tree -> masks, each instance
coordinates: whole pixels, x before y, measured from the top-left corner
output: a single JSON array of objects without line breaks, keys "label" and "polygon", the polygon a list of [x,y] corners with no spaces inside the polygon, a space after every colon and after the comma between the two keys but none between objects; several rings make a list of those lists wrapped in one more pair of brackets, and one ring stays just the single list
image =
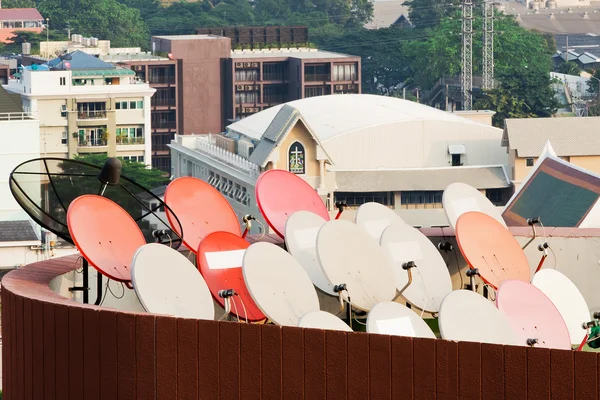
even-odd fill
[{"label": "tree", "polygon": [[[13,36],[9,38],[7,43],[2,47],[0,44],[0,50],[9,53],[21,53],[22,47],[22,43],[27,42],[31,44],[32,52],[39,51],[41,41],[47,41],[46,33],[39,34],[35,32],[27,31],[15,31]],[[54,31],[50,31],[48,37],[49,40],[54,41],[60,41],[67,40],[67,36],[66,33]]]},{"label": "tree", "polygon": [[408,5],[409,9],[409,18],[412,24],[417,28],[421,29],[432,28],[450,16],[454,14],[457,8],[460,4],[460,1],[456,0],[409,0],[404,2],[404,5]]},{"label": "tree", "polygon": [[569,61],[560,65],[558,72],[560,73],[579,76],[581,72],[581,70],[579,66],[574,62],[573,61]]},{"label": "tree", "polygon": [[589,79],[587,83],[588,89],[586,90],[590,93],[594,94],[598,94],[599,88],[600,70],[595,70],[597,71],[593,71],[589,72],[592,73],[592,78]]},{"label": "tree", "polygon": [[147,49],[149,45],[149,36],[147,28],[144,22],[141,18],[139,10],[129,7],[114,0],[40,0],[38,8],[42,15],[50,19],[50,30],[64,30],[70,25],[72,31],[88,36],[92,36],[112,41],[111,45],[115,47],[132,47],[137,46]]},{"label": "tree", "polygon": [[490,109],[496,111],[492,121],[495,126],[503,127],[505,118],[517,118],[550,117],[557,111],[559,104],[554,95],[549,74],[541,74],[528,69],[524,69],[519,72],[498,76],[501,83],[499,87],[485,92],[483,97],[475,102],[475,109]]},{"label": "tree", "polygon": [[35,1],[33,0],[5,0],[3,1],[2,2],[2,8],[8,9],[15,8],[35,8],[36,6]]}]

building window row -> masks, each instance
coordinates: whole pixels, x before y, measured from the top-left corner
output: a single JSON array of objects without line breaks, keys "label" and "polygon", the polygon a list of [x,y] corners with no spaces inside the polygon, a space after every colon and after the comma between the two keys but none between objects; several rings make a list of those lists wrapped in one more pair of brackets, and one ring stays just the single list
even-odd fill
[{"label": "building window row", "polygon": [[125,161],[129,161],[134,162],[144,163],[144,157],[143,155],[139,155],[137,156],[134,155],[130,156],[122,156],[118,157],[121,158]]},{"label": "building window row", "polygon": [[358,81],[357,64],[342,64],[340,65],[333,65],[333,81]]},{"label": "building window row", "polygon": [[102,118],[106,118],[106,102],[82,102],[77,104],[78,119],[87,119]]},{"label": "building window row", "polygon": [[120,102],[116,102],[115,107],[117,110],[134,109],[143,109],[143,101],[118,101]]},{"label": "building window row", "polygon": [[390,206],[394,206],[394,196],[393,192],[335,192],[335,202],[341,202],[351,207],[357,207],[363,204],[371,202],[375,202],[383,205]]},{"label": "building window row", "polygon": [[250,206],[250,196],[248,192],[246,187],[239,184],[240,183],[235,183],[231,180],[212,171],[209,171],[209,176],[208,183],[214,187],[225,196],[237,202],[246,206]]},{"label": "building window row", "polygon": [[420,204],[431,204],[442,203],[442,199],[443,191],[402,191],[401,194],[401,205]]},{"label": "building window row", "polygon": [[41,28],[42,26],[42,21],[32,20],[26,20],[24,21],[4,21],[0,22],[3,29],[20,28]]}]

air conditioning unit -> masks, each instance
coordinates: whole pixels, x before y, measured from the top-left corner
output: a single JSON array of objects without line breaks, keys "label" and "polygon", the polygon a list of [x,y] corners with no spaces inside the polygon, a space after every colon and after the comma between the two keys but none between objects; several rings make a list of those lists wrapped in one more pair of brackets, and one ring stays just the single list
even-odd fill
[{"label": "air conditioning unit", "polygon": [[236,90],[238,91],[242,91],[244,90],[244,86],[242,85],[236,85]]},{"label": "air conditioning unit", "polygon": [[245,88],[246,91],[250,91],[254,90],[254,86],[252,85],[246,85]]},{"label": "air conditioning unit", "polygon": [[251,67],[251,63],[247,62],[245,63],[243,63],[245,68],[249,68]]},{"label": "air conditioning unit", "polygon": [[348,84],[347,86],[348,90],[352,90],[356,89],[356,85],[354,84]]},{"label": "air conditioning unit", "polygon": [[243,63],[239,62],[236,62],[235,65],[236,68],[241,68],[243,67]]},{"label": "air conditioning unit", "polygon": [[259,111],[259,108],[255,107],[245,107],[247,108],[243,108],[242,112],[245,113],[255,113]]},{"label": "air conditioning unit", "polygon": [[335,85],[335,90],[340,91],[344,90],[344,85]]},{"label": "air conditioning unit", "polygon": [[134,68],[135,71],[141,71],[143,70],[143,66],[141,65],[135,65]]},{"label": "air conditioning unit", "polygon": [[259,63],[257,62],[253,62],[252,64],[251,62],[251,67],[254,68],[259,68]]},{"label": "air conditioning unit", "polygon": [[254,149],[254,145],[250,142],[243,140],[239,140],[238,143],[238,154],[243,157],[247,158],[251,155],[251,151]]}]

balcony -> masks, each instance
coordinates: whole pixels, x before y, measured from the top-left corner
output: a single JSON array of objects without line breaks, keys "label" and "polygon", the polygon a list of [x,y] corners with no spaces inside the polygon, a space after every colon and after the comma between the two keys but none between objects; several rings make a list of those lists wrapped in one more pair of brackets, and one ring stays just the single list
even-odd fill
[{"label": "balcony", "polygon": [[149,78],[149,83],[152,84],[175,84],[175,77],[174,75],[156,76],[152,76],[152,74]]},{"label": "balcony", "polygon": [[154,107],[172,107],[176,106],[176,100],[175,98],[161,99],[156,99],[152,98],[151,101],[151,106]]},{"label": "balcony", "polygon": [[83,111],[78,112],[77,117],[79,120],[96,119],[106,119],[107,115],[106,110],[100,110],[98,111],[91,111],[81,112]]},{"label": "balcony", "polygon": [[82,138],[80,137],[78,141],[78,147],[96,147],[107,146],[107,142],[106,140],[91,138]]},{"label": "balcony", "polygon": [[283,73],[264,73],[263,76],[263,81],[288,81],[287,74]]},{"label": "balcony", "polygon": [[305,82],[327,82],[331,81],[331,75],[329,74],[305,74],[304,77]]},{"label": "balcony", "polygon": [[143,137],[137,137],[133,138],[129,137],[123,137],[117,136],[116,139],[116,143],[119,145],[141,145],[145,144],[145,138]]}]

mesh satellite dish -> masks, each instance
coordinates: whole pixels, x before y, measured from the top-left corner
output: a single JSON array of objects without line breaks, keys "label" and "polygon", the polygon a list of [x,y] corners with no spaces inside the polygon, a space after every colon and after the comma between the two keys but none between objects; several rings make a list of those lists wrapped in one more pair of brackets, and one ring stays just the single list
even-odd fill
[{"label": "mesh satellite dish", "polygon": [[435,339],[436,337],[432,330],[423,319],[412,310],[401,304],[390,301],[385,301],[374,306],[368,314],[366,329],[368,333],[372,333],[411,337],[428,338]]},{"label": "mesh satellite dish", "polygon": [[458,219],[455,232],[458,245],[462,254],[472,270],[469,274],[476,273],[488,284],[497,289],[504,280],[519,280],[530,283],[530,270],[528,261],[521,247],[509,231],[501,224],[489,215],[475,211],[463,213]]},{"label": "mesh satellite dish", "polygon": [[242,271],[249,293],[256,304],[267,317],[276,324],[284,326],[297,326],[301,318],[309,312],[319,311],[320,306],[316,291],[309,277],[297,261],[287,252],[274,244],[263,242],[258,242],[249,246],[244,255],[242,264]]},{"label": "mesh satellite dish", "polygon": [[534,286],[529,283],[518,280],[504,280],[497,291],[496,304],[497,308],[505,314],[516,336],[518,345],[525,345],[548,348],[569,350],[572,348],[568,329],[560,313],[549,298]]},{"label": "mesh satellite dish", "polygon": [[211,295],[206,283],[194,265],[181,253],[164,245],[154,243],[141,246],[133,255],[131,273],[134,289],[142,305],[146,311],[155,314],[162,314],[185,318],[192,318],[210,320],[214,320],[214,307]]},{"label": "mesh satellite dish", "polygon": [[507,345],[517,345],[517,340],[514,332],[506,316],[494,306],[494,304],[479,294],[469,290],[457,290],[448,294],[443,300],[440,308],[438,320],[441,335],[444,340],[476,342]]},{"label": "mesh satellite dish", "polygon": [[507,226],[498,208],[484,195],[478,190],[467,184],[459,182],[456,182],[449,185],[443,192],[442,201],[444,211],[451,227],[456,231],[456,223],[459,217],[466,212],[475,211],[481,212],[493,218],[506,228]]},{"label": "mesh satellite dish", "polygon": [[71,202],[67,214],[67,222],[70,234],[77,248],[85,259],[102,274],[116,281],[123,282],[130,286],[131,276],[130,272],[132,259],[137,250],[146,243],[144,236],[134,220],[124,209],[111,200],[97,195],[83,195]]},{"label": "mesh satellite dish", "polygon": [[316,252],[317,235],[319,230],[327,221],[317,214],[307,211],[296,211],[287,220],[285,226],[285,241],[287,250],[302,266],[309,276],[314,285],[319,289],[325,293],[334,296],[337,294],[333,291],[333,286],[326,278],[320,266]]},{"label": "mesh satellite dish", "polygon": [[330,284],[334,286],[334,291],[341,295],[351,305],[363,311],[368,311],[379,302],[392,300],[396,293],[396,280],[390,262],[380,246],[372,240],[367,232],[352,222],[341,220],[332,220],[323,225],[317,236],[317,254],[322,271]]},{"label": "mesh satellite dish", "polygon": [[284,237],[286,220],[295,212],[303,210],[312,212],[320,216],[327,221],[331,220],[326,207],[321,198],[313,188],[301,178],[294,174],[283,170],[273,169],[275,170],[269,170],[261,174],[256,183],[256,188],[255,192],[258,206],[262,214],[269,225],[282,239]]},{"label": "mesh satellite dish", "polygon": [[219,191],[209,184],[199,179],[192,177],[182,177],[172,181],[166,189],[164,199],[170,210],[166,210],[167,217],[174,230],[179,233],[179,228],[186,232],[184,242],[189,250],[196,253],[202,238],[211,233],[219,231],[232,233],[241,236],[240,224],[232,207]]},{"label": "mesh satellite dish", "polygon": [[440,304],[446,295],[452,291],[452,282],[447,266],[438,250],[429,239],[418,230],[406,224],[399,224],[395,223],[386,228],[381,236],[381,246],[390,259],[396,279],[396,286],[406,300],[419,309],[434,313],[439,311]]},{"label": "mesh satellite dish", "polygon": [[339,318],[332,314],[324,311],[312,311],[314,312],[309,312],[299,319],[298,327],[309,328],[313,328],[317,329],[341,331],[352,332],[352,329],[344,322]]},{"label": "mesh satellite dish", "polygon": [[[9,182],[11,191],[15,199],[35,222],[68,242],[73,243],[67,224],[67,210],[72,201],[80,196],[88,194],[98,194],[111,200],[123,207],[139,226],[147,242],[154,241],[158,231],[165,231],[169,234],[171,247],[178,248],[181,243],[181,236],[170,230],[169,222],[159,214],[160,209],[170,210],[158,196],[121,174],[121,165],[119,159],[109,158],[103,167],[74,160],[55,158],[40,158],[27,161],[17,166],[11,173]],[[177,232],[183,232],[177,218],[174,214],[172,224],[177,227]],[[150,223],[159,225],[154,228]]]},{"label": "mesh satellite dish", "polygon": [[207,283],[213,297],[217,303],[240,319],[245,319],[249,321],[259,321],[264,320],[265,316],[255,303],[249,293],[244,280],[242,270],[242,261],[249,243],[240,236],[229,232],[213,232],[202,239],[199,246],[197,257],[198,267]]},{"label": "mesh satellite dish", "polygon": [[[14,198],[35,222],[69,243],[74,243],[67,225],[67,211],[71,203],[80,196],[88,194],[99,194],[119,204],[134,220],[143,234],[146,242],[159,241],[176,249],[182,244],[181,236],[171,231],[169,223],[160,213],[161,209],[170,210],[159,197],[147,189],[121,174],[121,162],[115,158],[108,158],[103,167],[79,161],[57,158],[40,158],[27,161],[17,166],[10,174],[9,185]],[[82,287],[74,287],[70,290],[83,292],[83,302],[88,304],[88,273],[87,262],[84,258]],[[101,275],[97,276],[98,295],[95,304],[100,304],[102,289]],[[173,216],[172,225],[180,227],[177,217]],[[183,232],[181,228],[177,232]]]},{"label": "mesh satellite dish", "polygon": [[534,275],[531,283],[549,298],[562,316],[567,326],[572,344],[577,345],[585,341],[587,334],[587,329],[583,328],[583,324],[591,320],[589,308],[583,296],[575,284],[564,275],[558,271],[553,269],[542,269]]},{"label": "mesh satellite dish", "polygon": [[381,204],[373,202],[360,205],[356,212],[355,223],[367,231],[371,237],[379,243],[382,234],[387,227],[393,224],[405,225],[405,221],[393,210]]}]

